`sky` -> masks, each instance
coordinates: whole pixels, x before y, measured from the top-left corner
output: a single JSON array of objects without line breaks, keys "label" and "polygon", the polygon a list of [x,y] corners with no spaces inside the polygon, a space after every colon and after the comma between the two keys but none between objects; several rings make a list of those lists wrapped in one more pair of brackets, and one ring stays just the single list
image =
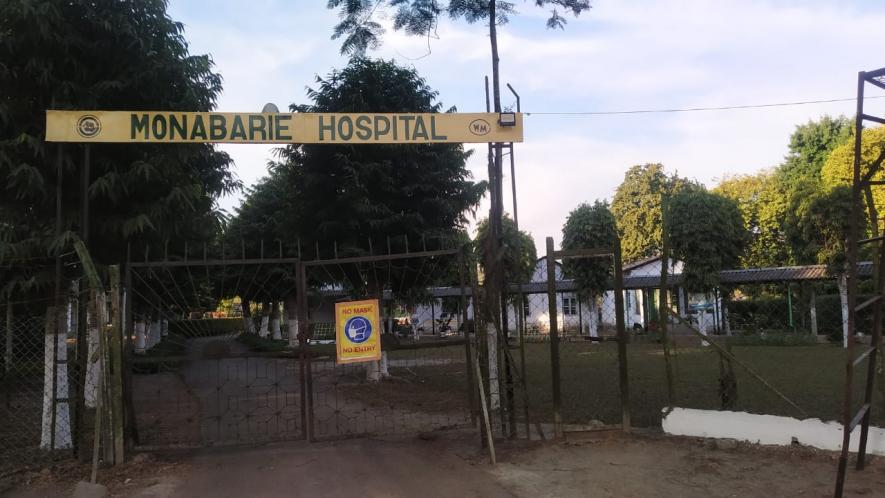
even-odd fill
[{"label": "sky", "polygon": [[[858,71],[885,67],[885,41],[880,32],[885,23],[885,2],[878,0],[591,0],[592,10],[570,20],[564,30],[546,30],[547,11],[528,1],[514,0],[519,14],[499,30],[502,84],[509,82],[521,96],[526,141],[515,146],[517,199],[520,228],[531,233],[542,252],[547,235],[558,243],[567,214],[581,203],[610,198],[631,165],[662,162],[667,170],[699,181],[712,188],[725,176],[752,173],[778,165],[786,154],[789,137],[795,126],[825,115],[854,115],[854,101],[722,111],[609,115],[578,115],[561,113],[683,108],[778,103],[855,97]],[[270,102],[284,110],[292,103],[307,103],[306,90],[320,77],[347,64],[338,42],[330,38],[338,13],[326,9],[327,0],[170,0],[170,16],[183,23],[192,54],[210,54],[225,82],[217,109],[230,112],[255,112]],[[414,67],[439,94],[442,103],[464,112],[485,112],[483,77],[491,72],[487,26],[442,20],[433,40],[414,38],[388,29],[380,48],[368,54]],[[248,186],[263,176],[274,151],[271,146],[232,144],[220,146],[234,158],[236,175]],[[477,180],[486,179],[485,154],[479,149],[468,165]],[[885,114],[885,99],[867,100],[868,113]],[[232,213],[243,195],[222,198],[221,206]],[[509,171],[505,173],[505,211],[512,212]],[[502,102],[506,106],[515,102],[504,88]],[[477,213],[482,218],[488,211],[487,197]],[[390,29],[389,17],[382,11],[379,20]],[[868,96],[885,95],[882,91],[868,91]]]}]

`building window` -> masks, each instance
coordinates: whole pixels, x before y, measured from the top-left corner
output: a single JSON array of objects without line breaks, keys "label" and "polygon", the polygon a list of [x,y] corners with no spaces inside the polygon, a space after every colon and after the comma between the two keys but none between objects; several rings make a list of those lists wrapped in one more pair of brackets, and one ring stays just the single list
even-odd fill
[{"label": "building window", "polygon": [[572,316],[577,315],[577,299],[574,297],[565,297],[565,295],[562,299],[563,315],[568,316]]}]

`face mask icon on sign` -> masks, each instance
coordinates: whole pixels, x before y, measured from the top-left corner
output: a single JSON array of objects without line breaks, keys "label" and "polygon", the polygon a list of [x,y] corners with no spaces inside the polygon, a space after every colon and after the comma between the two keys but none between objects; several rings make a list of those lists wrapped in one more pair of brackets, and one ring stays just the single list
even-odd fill
[{"label": "face mask icon on sign", "polygon": [[345,324],[345,334],[349,340],[355,343],[361,343],[366,341],[371,336],[372,328],[370,321],[364,317],[360,316],[356,316],[348,320]]}]

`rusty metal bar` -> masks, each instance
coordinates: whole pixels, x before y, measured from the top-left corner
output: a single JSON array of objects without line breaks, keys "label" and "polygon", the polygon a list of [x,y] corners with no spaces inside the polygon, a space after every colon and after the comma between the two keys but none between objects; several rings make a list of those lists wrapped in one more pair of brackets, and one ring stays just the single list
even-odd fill
[{"label": "rusty metal bar", "polygon": [[835,498],[841,498],[843,493],[852,426],[851,426],[854,344],[856,317],[856,308],[858,244],[860,230],[858,225],[859,209],[859,202],[861,198],[861,157],[863,124],[864,84],[867,76],[862,70],[858,73],[857,90],[857,109],[855,117],[854,157],[852,181],[852,198],[849,225],[847,256],[848,262],[848,284],[847,295],[849,312],[847,322],[848,333],[845,373],[843,408],[843,441],[837,469],[837,479],[834,494]]},{"label": "rusty metal bar", "polygon": [[626,330],[624,315],[623,281],[620,239],[617,239],[613,257],[614,275],[614,288],[616,312],[616,326],[618,338],[619,376],[619,383],[622,413],[622,431],[629,432],[631,428],[631,420],[628,379],[627,346],[628,336]]},{"label": "rusty metal bar", "polygon": [[882,296],[880,295],[876,295],[866,300],[860,304],[855,307],[855,312],[860,311],[873,304],[881,300]]},{"label": "rusty metal bar", "polygon": [[556,264],[553,237],[546,237],[546,245],[547,287],[550,343],[552,385],[554,433],[554,437],[558,439],[563,437],[561,410],[561,386],[557,307],[555,277],[555,270]]},{"label": "rusty metal bar", "polygon": [[885,124],[885,118],[883,118],[871,115],[863,114],[865,115],[862,115],[863,120],[872,121],[881,124]]},{"label": "rusty metal bar", "polygon": [[613,256],[614,250],[610,248],[582,248],[578,249],[564,250],[554,251],[553,254],[554,258],[560,259],[569,258],[584,258],[607,257]]}]

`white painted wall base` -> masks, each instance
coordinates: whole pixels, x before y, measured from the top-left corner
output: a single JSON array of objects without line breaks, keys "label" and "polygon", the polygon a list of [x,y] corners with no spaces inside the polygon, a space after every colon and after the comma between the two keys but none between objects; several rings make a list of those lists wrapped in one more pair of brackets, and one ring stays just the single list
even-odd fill
[{"label": "white painted wall base", "polygon": [[[744,412],[720,411],[679,408],[675,408],[662,420],[662,427],[665,433],[673,435],[715,438],[727,438],[761,444],[776,445],[790,445],[794,438],[801,444],[825,450],[840,451],[842,441],[842,425],[836,421],[826,422],[816,419],[799,420],[791,417],[752,414]],[[870,426],[868,442],[868,453],[885,456],[885,429]],[[857,451],[860,432],[859,428],[852,433],[851,451]]]}]

